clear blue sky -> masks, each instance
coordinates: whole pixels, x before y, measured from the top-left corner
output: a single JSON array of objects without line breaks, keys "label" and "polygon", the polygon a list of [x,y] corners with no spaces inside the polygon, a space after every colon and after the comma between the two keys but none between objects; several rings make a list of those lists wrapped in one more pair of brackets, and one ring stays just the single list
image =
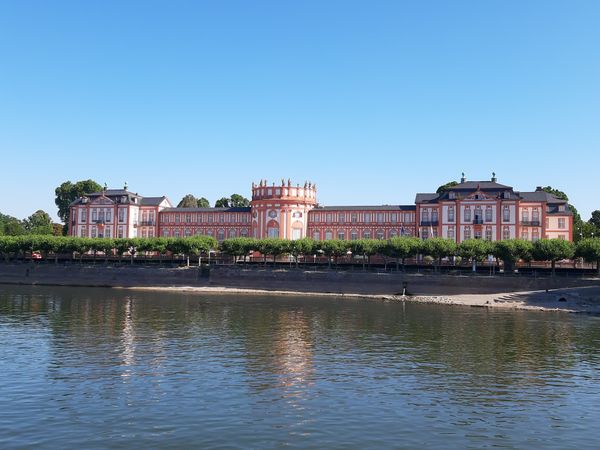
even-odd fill
[{"label": "clear blue sky", "polygon": [[53,189],[63,181],[91,178],[118,188],[127,180],[131,190],[150,196],[167,195],[176,203],[186,192],[214,199],[237,192],[249,197],[251,181],[288,179],[316,181],[321,204],[383,204],[413,203],[415,192],[427,192],[465,172],[470,179],[486,179],[496,170],[499,180],[520,190],[532,190],[537,185],[552,185],[565,190],[586,219],[592,209],[600,209],[597,184],[600,164],[600,6],[598,1],[294,1],[4,1],[0,2],[0,96],[1,212],[22,218],[41,208],[56,216]]}]

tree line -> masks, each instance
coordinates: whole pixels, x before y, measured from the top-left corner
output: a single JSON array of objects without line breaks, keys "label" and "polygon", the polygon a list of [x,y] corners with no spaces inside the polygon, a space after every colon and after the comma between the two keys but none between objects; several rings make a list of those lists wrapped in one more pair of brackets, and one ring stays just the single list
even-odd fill
[{"label": "tree line", "polygon": [[63,226],[60,224],[53,223],[53,222],[49,214],[42,210],[38,210],[25,219],[21,220],[11,216],[0,213],[0,236],[6,235],[10,236],[27,235],[61,235]]},{"label": "tree line", "polygon": [[161,258],[166,255],[197,256],[215,250],[244,261],[254,252],[260,253],[265,263],[269,257],[273,260],[288,254],[298,264],[299,259],[317,256],[326,257],[329,265],[337,264],[339,258],[352,255],[361,257],[363,265],[369,264],[374,256],[382,258],[386,266],[394,262],[397,270],[405,264],[405,260],[419,255],[431,257],[436,271],[444,258],[460,257],[462,261],[468,261],[474,266],[491,256],[504,263],[506,272],[513,269],[517,261],[546,261],[551,263],[553,274],[557,261],[579,257],[590,263],[596,263],[600,271],[600,238],[586,238],[575,244],[566,240],[554,239],[542,239],[534,242],[517,239],[498,241],[471,239],[458,244],[452,240],[440,238],[421,239],[414,237],[397,237],[386,240],[365,239],[355,240],[332,240],[318,241],[308,238],[294,240],[272,239],[259,239],[242,237],[227,239],[218,244],[215,238],[208,236],[200,236],[176,238],[157,237],[151,238],[90,238],[37,235],[0,236],[0,253],[6,261],[29,252],[39,252],[46,258],[52,255],[56,258],[61,254],[77,254],[80,258],[87,253],[102,252],[105,256],[130,257],[132,261],[136,254],[148,252],[158,254]]}]

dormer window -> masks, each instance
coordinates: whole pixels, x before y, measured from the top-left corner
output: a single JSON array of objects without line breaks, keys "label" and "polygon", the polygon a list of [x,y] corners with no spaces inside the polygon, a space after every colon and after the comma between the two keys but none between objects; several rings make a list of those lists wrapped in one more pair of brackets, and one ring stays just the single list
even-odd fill
[{"label": "dormer window", "polygon": [[450,192],[449,195],[449,199],[450,199],[454,200],[456,197],[455,192]]}]

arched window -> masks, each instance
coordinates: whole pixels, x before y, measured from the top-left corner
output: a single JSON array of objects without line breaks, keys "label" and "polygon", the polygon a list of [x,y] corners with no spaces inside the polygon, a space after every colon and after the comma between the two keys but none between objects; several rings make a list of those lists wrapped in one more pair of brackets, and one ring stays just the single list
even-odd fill
[{"label": "arched window", "polygon": [[225,233],[224,229],[218,229],[217,234],[217,240],[220,241],[224,240],[225,237]]},{"label": "arched window", "polygon": [[510,238],[510,230],[508,226],[504,226],[506,227],[503,227],[503,240],[509,240]]},{"label": "arched window", "polygon": [[358,231],[354,229],[355,230],[351,230],[350,239],[353,240],[357,240],[358,238]]},{"label": "arched window", "polygon": [[313,239],[317,241],[320,240],[320,232],[317,230],[316,229],[313,233]]},{"label": "arched window", "polygon": [[365,230],[364,232],[363,230],[363,239],[371,239],[371,232],[369,230]]},{"label": "arched window", "polygon": [[235,229],[230,229],[228,233],[228,237],[230,238],[234,238],[236,237],[236,233]]},{"label": "arched window", "polygon": [[383,230],[379,229],[376,233],[376,238],[380,240],[383,240],[385,238],[385,234]]},{"label": "arched window", "polygon": [[333,234],[331,230],[326,230],[325,233],[325,240],[332,240],[333,238]]}]

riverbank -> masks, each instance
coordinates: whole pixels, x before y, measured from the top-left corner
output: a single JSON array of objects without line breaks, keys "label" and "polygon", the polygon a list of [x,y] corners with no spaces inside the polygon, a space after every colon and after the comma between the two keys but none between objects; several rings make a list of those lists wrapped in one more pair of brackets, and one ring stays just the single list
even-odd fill
[{"label": "riverbank", "polygon": [[329,296],[386,301],[405,301],[494,308],[562,311],[573,312],[600,313],[600,283],[598,279],[566,277],[546,278],[523,276],[450,275],[392,272],[380,273],[356,271],[342,272],[330,271],[280,270],[252,267],[219,266],[209,270],[200,270],[196,267],[184,268],[166,268],[126,266],[2,264],[0,268],[0,284],[40,285],[125,288],[143,290],[234,295],[239,294],[313,296],[325,297]]},{"label": "riverbank", "polygon": [[511,310],[549,311],[575,313],[600,314],[600,287],[596,286],[569,288],[545,291],[533,291],[513,292],[497,294],[465,294],[438,296],[408,295],[393,295],[296,291],[280,290],[251,289],[211,286],[202,287],[184,286],[156,287],[126,287],[120,288],[141,291],[146,291],[195,294],[249,295],[327,297],[344,298],[360,300],[374,300],[390,302],[403,302],[426,303]]}]

